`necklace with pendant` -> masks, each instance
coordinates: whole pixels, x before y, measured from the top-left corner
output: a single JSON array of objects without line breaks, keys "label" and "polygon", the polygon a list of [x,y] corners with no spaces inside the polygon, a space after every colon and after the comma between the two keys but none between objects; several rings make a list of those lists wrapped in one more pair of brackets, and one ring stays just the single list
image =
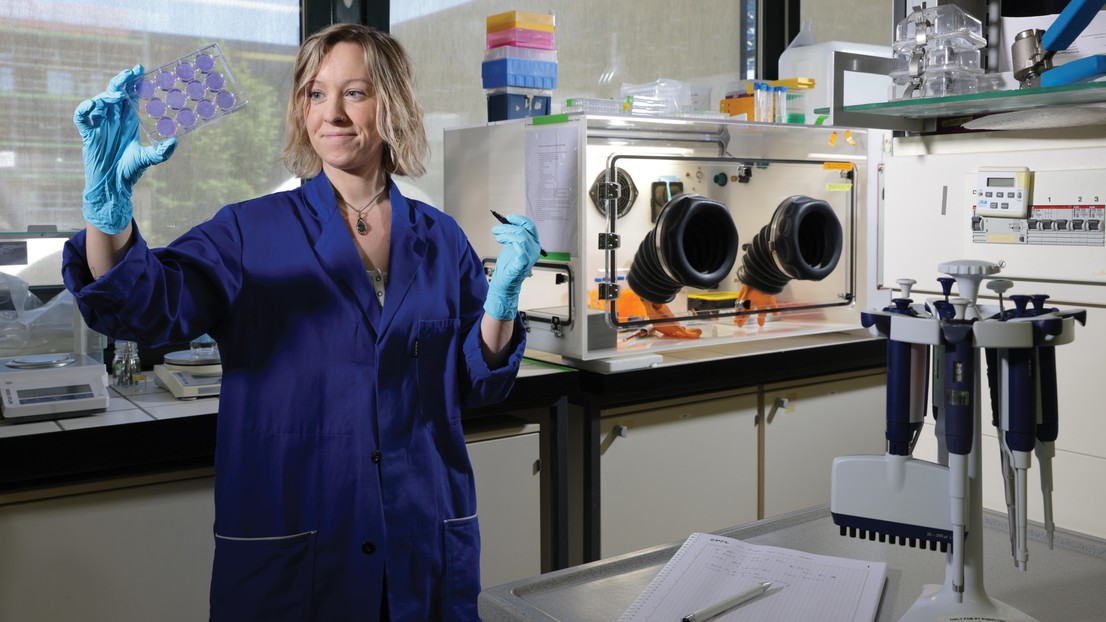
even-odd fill
[{"label": "necklace with pendant", "polygon": [[368,234],[368,227],[363,218],[367,209],[370,214],[371,209],[375,207],[379,201],[388,189],[387,179],[381,191],[363,207],[359,209],[355,208],[343,199],[342,202],[350,209],[357,212],[358,216],[356,224],[356,229],[358,234],[364,236]]}]

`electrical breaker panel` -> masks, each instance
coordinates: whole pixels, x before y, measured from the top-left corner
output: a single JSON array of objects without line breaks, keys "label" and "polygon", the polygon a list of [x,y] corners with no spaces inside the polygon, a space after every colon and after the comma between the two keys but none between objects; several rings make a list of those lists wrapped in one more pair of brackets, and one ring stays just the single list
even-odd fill
[{"label": "electrical breaker panel", "polygon": [[971,195],[968,204],[973,206],[970,223],[972,244],[1016,244],[1071,247],[1076,246],[1106,247],[1106,184],[1103,180],[1106,171],[1100,169],[1033,172],[1023,167],[981,167],[967,186]]}]

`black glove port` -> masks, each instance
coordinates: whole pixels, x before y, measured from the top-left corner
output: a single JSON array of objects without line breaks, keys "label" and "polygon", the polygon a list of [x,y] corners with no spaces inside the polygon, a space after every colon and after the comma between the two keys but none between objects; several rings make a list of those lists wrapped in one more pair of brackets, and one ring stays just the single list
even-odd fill
[{"label": "black glove port", "polygon": [[674,299],[677,292],[685,286],[707,289],[714,287],[729,275],[736,261],[736,256],[739,246],[738,233],[726,205],[699,195],[681,193],[671,198],[661,211],[654,227],[643,239],[635,255],[627,276],[627,281],[631,289],[644,300],[655,303],[667,303]]},{"label": "black glove port", "polygon": [[738,279],[746,285],[766,294],[774,295],[779,293],[791,279],[820,281],[830,274],[838,263],[842,249],[842,227],[831,207],[824,201],[797,194],[784,200],[777,208],[770,223],[762,228],[747,249],[737,273]]}]

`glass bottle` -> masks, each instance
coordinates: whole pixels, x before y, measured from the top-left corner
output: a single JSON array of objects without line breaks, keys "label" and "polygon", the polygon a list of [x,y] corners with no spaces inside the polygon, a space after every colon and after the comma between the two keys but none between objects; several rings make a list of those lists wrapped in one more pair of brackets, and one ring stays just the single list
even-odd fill
[{"label": "glass bottle", "polygon": [[114,386],[132,386],[136,384],[135,376],[140,373],[141,369],[137,342],[118,340],[115,343],[115,353],[112,366],[112,377]]}]

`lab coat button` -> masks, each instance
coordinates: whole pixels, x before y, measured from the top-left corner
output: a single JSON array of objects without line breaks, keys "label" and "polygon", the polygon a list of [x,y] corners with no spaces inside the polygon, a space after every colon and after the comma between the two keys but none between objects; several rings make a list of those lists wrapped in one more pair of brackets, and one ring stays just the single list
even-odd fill
[{"label": "lab coat button", "polygon": [[374,450],[371,455],[371,459],[374,464],[379,464],[381,460],[382,455],[379,450]]},{"label": "lab coat button", "polygon": [[375,544],[369,541],[366,541],[361,544],[361,550],[364,554],[369,555],[373,554],[376,549]]}]

